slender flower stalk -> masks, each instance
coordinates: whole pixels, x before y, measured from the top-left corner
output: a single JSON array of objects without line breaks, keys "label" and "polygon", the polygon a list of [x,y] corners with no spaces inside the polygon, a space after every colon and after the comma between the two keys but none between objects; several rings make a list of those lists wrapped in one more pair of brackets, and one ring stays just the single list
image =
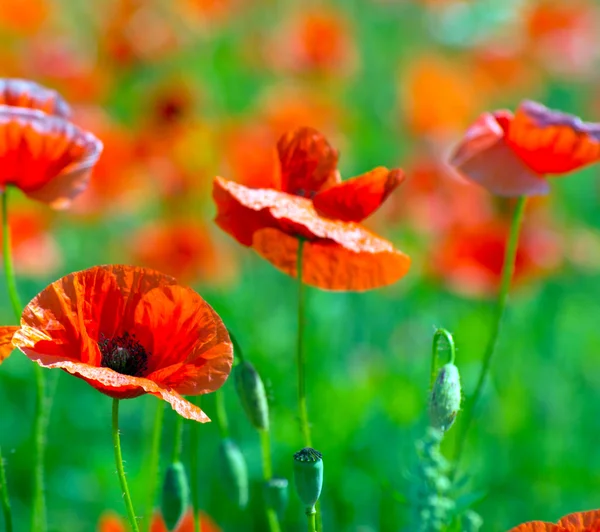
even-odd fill
[{"label": "slender flower stalk", "polygon": [[[190,429],[190,490],[191,502],[193,513],[194,532],[200,532],[201,526],[199,512],[199,505],[198,501],[199,497],[198,455],[199,439],[198,433],[199,427],[197,423],[193,423]],[[196,404],[199,404],[195,401]]]},{"label": "slender flower stalk", "polygon": [[222,390],[217,390],[214,395],[215,407],[215,421],[217,425],[220,435],[222,439],[228,438],[229,434],[229,428],[227,414],[225,407],[223,394]]},{"label": "slender flower stalk", "polygon": [[475,390],[465,410],[464,419],[461,432],[459,434],[455,454],[454,466],[457,470],[463,452],[466,439],[470,426],[473,420],[478,402],[489,371],[499,336],[507,302],[510,286],[514,271],[520,231],[526,203],[526,195],[518,198],[513,214],[508,241],[505,253],[500,286],[492,329],[486,348],[481,369]]},{"label": "slender flower stalk", "polygon": [[179,462],[181,457],[182,451],[183,441],[183,422],[184,418],[180,415],[176,415],[175,426],[173,432],[173,451],[171,459],[171,463]]},{"label": "slender flower stalk", "polygon": [[307,532],[315,532],[317,531],[316,524],[316,512],[308,513],[307,511]]},{"label": "slender flower stalk", "polygon": [[5,469],[4,465],[4,461],[0,448],[0,488],[1,502],[4,516],[5,526],[6,532],[13,532],[12,521],[12,514],[6,479]]},{"label": "slender flower stalk", "polygon": [[303,255],[304,241],[300,237],[298,246],[297,257],[298,302],[298,327],[297,350],[297,367],[298,389],[298,410],[304,447],[312,447],[306,397],[305,366],[304,341],[305,315],[305,293],[304,284],[302,278],[303,268]]},{"label": "slender flower stalk", "polygon": [[162,436],[162,432],[164,416],[164,403],[160,401],[157,406],[153,425],[149,459],[148,460],[148,489],[146,505],[144,528],[146,532],[150,530],[152,516],[158,481],[160,454],[160,447]]},{"label": "slender flower stalk", "polygon": [[[34,429],[34,494],[31,525],[33,530],[43,532],[47,531],[44,479],[44,464],[45,434],[47,411],[45,397],[45,378],[42,368],[34,363],[36,394]],[[4,268],[10,302],[17,322],[21,322],[22,306],[18,292],[13,264],[10,234],[8,219],[8,187],[1,193],[2,199],[2,221],[3,255]]]},{"label": "slender flower stalk", "polygon": [[[258,430],[260,436],[262,456],[262,461],[263,479],[266,484],[272,477],[271,443],[270,434],[270,430]],[[280,532],[280,527],[278,517],[275,509],[267,505],[266,512],[267,520],[270,532]]]},{"label": "slender flower stalk", "polygon": [[121,448],[118,423],[119,407],[119,399],[114,398],[112,408],[112,436],[115,455],[115,460],[121,488],[127,511],[129,521],[131,526],[132,532],[139,532],[138,526],[128,486],[124,470]]}]

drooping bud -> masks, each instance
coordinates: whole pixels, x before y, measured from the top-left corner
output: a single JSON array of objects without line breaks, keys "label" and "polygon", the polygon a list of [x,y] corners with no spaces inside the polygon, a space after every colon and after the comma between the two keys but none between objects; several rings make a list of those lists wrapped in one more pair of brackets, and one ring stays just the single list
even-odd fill
[{"label": "drooping bud", "polygon": [[264,493],[266,505],[274,510],[281,519],[288,504],[288,480],[284,478],[279,478],[275,477],[267,481],[264,486]]},{"label": "drooping bud", "polygon": [[441,368],[436,379],[431,392],[429,404],[429,413],[431,426],[445,432],[451,427],[460,409],[461,399],[461,387],[458,369],[454,364],[448,363]]},{"label": "drooping bud", "polygon": [[306,514],[315,512],[315,505],[319,498],[323,483],[323,462],[321,453],[310,447],[306,447],[294,454],[294,474],[296,490],[300,499],[306,507]]},{"label": "drooping bud", "polygon": [[222,479],[226,492],[232,501],[242,508],[247,505],[249,497],[249,485],[247,467],[243,454],[235,442],[231,438],[226,438],[221,441],[219,449],[219,467]]},{"label": "drooping bud", "polygon": [[242,405],[251,424],[258,430],[269,430],[269,409],[264,385],[261,378],[252,364],[247,361],[243,361],[234,368],[235,387]]},{"label": "drooping bud", "polygon": [[166,526],[169,531],[174,530],[188,507],[190,495],[188,482],[184,467],[181,462],[175,462],[170,464],[166,471],[162,494],[161,509]]},{"label": "drooping bud", "polygon": [[480,515],[476,512],[472,510],[467,510],[462,517],[462,532],[479,532],[483,524],[483,520]]}]

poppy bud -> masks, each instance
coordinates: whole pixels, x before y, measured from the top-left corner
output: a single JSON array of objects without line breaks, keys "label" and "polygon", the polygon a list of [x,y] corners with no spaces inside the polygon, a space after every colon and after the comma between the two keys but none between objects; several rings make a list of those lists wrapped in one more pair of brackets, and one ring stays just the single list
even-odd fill
[{"label": "poppy bud", "polygon": [[249,497],[249,486],[247,468],[243,454],[235,442],[231,438],[226,438],[221,441],[219,449],[219,465],[222,479],[227,493],[231,500],[241,508],[243,508],[247,505]]},{"label": "poppy bud", "polygon": [[272,478],[266,482],[264,486],[264,493],[266,505],[270,508],[274,509],[279,517],[283,516],[288,502],[288,480],[284,478]]},{"label": "poppy bud", "polygon": [[476,512],[472,510],[467,510],[462,517],[462,530],[465,532],[478,532],[483,524],[483,520],[480,515]]},{"label": "poppy bud", "polygon": [[269,430],[269,412],[267,399],[264,385],[259,375],[252,364],[247,361],[243,361],[234,368],[236,390],[250,423],[258,430]]},{"label": "poppy bud", "polygon": [[306,513],[310,514],[315,512],[314,507],[319,498],[321,492],[323,481],[323,467],[322,454],[311,447],[306,447],[294,454],[294,474],[296,490],[300,499],[306,507]]},{"label": "poppy bud", "polygon": [[169,531],[174,530],[179,521],[184,514],[189,502],[189,487],[184,467],[181,462],[174,462],[167,468],[163,487],[161,508],[165,523]]},{"label": "poppy bud", "polygon": [[441,368],[436,379],[431,393],[429,405],[429,413],[431,426],[445,432],[451,427],[457,415],[460,408],[461,398],[461,389],[459,372],[457,367],[453,363],[448,363]]}]

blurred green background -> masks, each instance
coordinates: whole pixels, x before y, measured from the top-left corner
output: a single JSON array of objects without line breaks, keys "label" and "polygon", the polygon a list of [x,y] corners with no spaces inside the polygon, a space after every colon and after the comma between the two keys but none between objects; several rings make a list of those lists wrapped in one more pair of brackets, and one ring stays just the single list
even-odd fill
[{"label": "blurred green background", "polygon": [[[410,274],[395,285],[366,293],[329,293],[309,288],[307,310],[308,403],[315,445],[325,456],[325,483],[321,501],[324,531],[406,531],[410,509],[401,499],[411,490],[409,473],[416,459],[414,444],[425,433],[431,338],[436,326],[453,331],[465,394],[473,391],[493,314],[493,290],[473,295],[467,277],[458,284],[447,280],[448,267],[437,268],[436,251],[464,213],[460,201],[438,194],[453,184],[442,164],[449,150],[478,113],[531,98],[592,120],[598,116],[598,5],[593,2],[518,0],[431,1],[371,0],[301,4],[243,0],[101,1],[2,0],[0,11],[0,64],[4,76],[27,77],[59,90],[74,106],[74,119],[104,139],[107,148],[89,194],[69,212],[53,213],[22,198],[14,203],[13,233],[21,230],[15,213],[33,208],[41,229],[14,242],[23,246],[16,268],[24,302],[61,275],[97,264],[126,262],[176,269],[182,260],[192,263],[186,279],[217,310],[266,381],[272,410],[274,474],[292,479],[292,454],[302,446],[295,411],[296,284],[212,226],[211,179],[218,174],[253,185],[266,177],[270,150],[284,129],[314,124],[340,148],[341,175],[351,177],[378,165],[403,166],[409,177],[370,224],[414,259]],[[543,224],[554,240],[557,260],[526,275],[513,294],[480,413],[471,432],[461,470],[470,477],[466,490],[484,495],[474,508],[484,519],[483,531],[503,531],[530,519],[554,521],[566,513],[598,507],[600,396],[598,304],[599,227],[597,168],[553,181],[551,198],[531,205],[530,225]],[[110,399],[68,374],[48,372],[52,392],[46,464],[48,518],[51,531],[90,532],[107,509],[125,514],[115,471],[110,431]],[[18,531],[28,529],[32,478],[33,367],[16,351],[0,368],[0,435]],[[244,416],[230,381],[224,387],[231,433],[246,455],[252,482],[251,503],[244,511],[234,507],[226,496],[215,467],[219,435],[215,424],[203,425],[200,432],[200,506],[226,531],[266,531],[259,492],[261,475],[259,438]],[[145,396],[122,403],[121,425],[126,469],[138,515],[143,509],[151,426],[159,400]],[[176,251],[150,239],[150,252],[136,252],[148,224],[201,221],[203,245]],[[455,186],[459,199],[474,196],[488,218],[501,219],[509,207],[462,183]],[[296,532],[305,528],[301,505],[292,491],[283,529]],[[174,415],[167,406],[161,470],[171,450]],[[420,188],[416,167],[425,163],[441,167],[432,182]],[[443,442],[444,454],[453,456],[455,427]],[[6,325],[14,321],[4,295],[0,318]],[[214,416],[214,398],[206,395],[200,402],[210,417]],[[437,227],[436,216],[452,217]],[[499,272],[485,265],[494,280]]]}]

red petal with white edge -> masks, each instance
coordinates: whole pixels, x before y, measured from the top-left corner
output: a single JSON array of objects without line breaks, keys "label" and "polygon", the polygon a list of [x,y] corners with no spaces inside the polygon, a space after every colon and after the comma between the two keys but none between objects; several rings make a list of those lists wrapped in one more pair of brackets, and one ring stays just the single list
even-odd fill
[{"label": "red petal with white edge", "polygon": [[391,193],[404,179],[404,173],[399,169],[389,170],[384,167],[377,167],[369,172],[336,185],[317,194],[312,201],[318,214],[339,220],[359,222],[365,219],[378,209]]},{"label": "red petal with white edge", "polygon": [[71,112],[70,108],[66,101],[55,91],[42,86],[32,81],[14,78],[0,78],[0,105],[4,105],[16,107],[35,109],[51,115],[67,118],[70,116]]},{"label": "red petal with white edge", "polygon": [[548,194],[549,186],[546,180],[528,166],[507,143],[505,129],[512,119],[510,112],[501,111],[496,113],[484,113],[467,131],[464,137],[452,154],[449,162],[464,177],[482,186],[494,194],[509,197],[539,195]]},{"label": "red petal with white edge", "polygon": [[548,109],[541,104],[531,101],[524,101],[518,108],[508,130],[508,144],[533,172],[540,174],[565,174],[589,164],[600,161],[600,123],[586,123],[576,116]]},{"label": "red petal with white edge", "polygon": [[311,198],[318,192],[339,182],[339,173],[337,172],[338,152],[330,146],[325,137],[315,129],[304,127],[289,132],[282,136],[278,142],[277,147],[281,170],[281,190],[290,194]]},{"label": "red petal with white edge", "polygon": [[102,144],[95,136],[56,116],[51,116],[35,110],[0,105],[0,159],[3,163],[0,167],[0,188],[9,185],[15,186],[32,198],[46,203],[55,208],[60,209],[68,207],[73,199],[87,187],[91,170],[101,154]]}]

